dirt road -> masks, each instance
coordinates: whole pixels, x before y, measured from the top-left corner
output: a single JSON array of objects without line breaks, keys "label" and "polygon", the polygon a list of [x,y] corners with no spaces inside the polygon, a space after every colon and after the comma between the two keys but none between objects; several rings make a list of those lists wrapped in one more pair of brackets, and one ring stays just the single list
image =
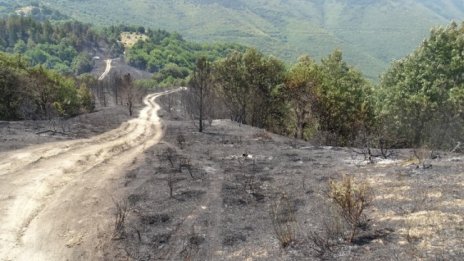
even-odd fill
[{"label": "dirt road", "polygon": [[86,260],[99,258],[91,255],[98,254],[98,243],[104,233],[110,230],[113,222],[111,211],[114,205],[112,201],[117,192],[112,190],[112,182],[148,148],[159,142],[163,134],[163,127],[157,114],[159,107],[154,100],[163,94],[149,94],[144,100],[145,107],[140,113],[139,117],[123,124],[119,128],[90,139],[51,143],[36,146],[0,154],[0,260]]},{"label": "dirt road", "polygon": [[111,70],[112,66],[112,59],[107,59],[106,61],[105,59],[106,65],[106,66],[105,70],[99,78],[98,80],[104,80]]}]

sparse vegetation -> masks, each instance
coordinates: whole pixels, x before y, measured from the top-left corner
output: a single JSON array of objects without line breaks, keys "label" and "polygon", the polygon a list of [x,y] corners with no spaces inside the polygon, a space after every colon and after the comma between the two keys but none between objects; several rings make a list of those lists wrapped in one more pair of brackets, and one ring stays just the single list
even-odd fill
[{"label": "sparse vegetation", "polygon": [[184,261],[191,261],[195,260],[195,256],[196,254],[200,249],[200,245],[204,242],[204,238],[196,232],[194,227],[192,225],[191,231],[187,236],[186,243],[185,241],[184,246],[180,254],[180,255]]},{"label": "sparse vegetation", "polygon": [[175,168],[178,159],[178,155],[175,149],[171,147],[169,147],[165,149],[165,151],[159,157],[163,162],[164,160],[168,161],[171,167],[171,168]]},{"label": "sparse vegetation", "polygon": [[119,240],[125,238],[126,234],[126,218],[129,210],[128,203],[128,202],[124,200],[119,202],[117,202],[113,200],[116,209],[115,210],[115,215],[114,213],[115,219],[113,236],[112,238],[116,240]]},{"label": "sparse vegetation", "polygon": [[414,157],[417,159],[417,167],[420,168],[426,169],[432,167],[432,165],[430,162],[430,161],[432,158],[433,151],[431,151],[427,146],[423,146],[421,147],[413,150]]},{"label": "sparse vegetation", "polygon": [[333,256],[338,250],[345,242],[343,240],[344,236],[345,228],[344,222],[341,217],[337,212],[338,210],[329,207],[329,211],[327,211],[326,216],[323,217],[324,221],[321,227],[321,231],[310,231],[307,238],[308,242],[305,242],[313,252],[314,256],[323,260],[333,258]]},{"label": "sparse vegetation", "polygon": [[350,244],[353,241],[357,233],[360,228],[368,226],[368,220],[365,215],[365,211],[371,204],[373,197],[373,192],[370,186],[367,182],[361,182],[357,181],[351,176],[346,175],[338,181],[334,180],[330,182],[329,191],[328,195],[333,202],[338,207],[340,216],[349,224],[351,230],[347,239]]},{"label": "sparse vegetation", "polygon": [[169,189],[169,194],[170,198],[173,198],[174,193],[174,189],[176,182],[174,175],[174,173],[172,172],[168,174],[167,184]]},{"label": "sparse vegetation", "polygon": [[191,159],[187,157],[180,157],[179,162],[179,166],[178,168],[179,172],[182,172],[183,169],[186,169],[193,180],[194,178],[193,171],[193,167],[191,161]]},{"label": "sparse vegetation", "polygon": [[178,145],[180,149],[184,149],[185,143],[186,145],[186,140],[184,135],[180,134],[178,134],[176,140]]},{"label": "sparse vegetation", "polygon": [[295,208],[290,200],[286,194],[281,194],[275,201],[271,203],[270,212],[271,219],[276,238],[279,240],[280,244],[283,248],[290,246],[296,239],[297,228],[297,224],[295,214]]}]

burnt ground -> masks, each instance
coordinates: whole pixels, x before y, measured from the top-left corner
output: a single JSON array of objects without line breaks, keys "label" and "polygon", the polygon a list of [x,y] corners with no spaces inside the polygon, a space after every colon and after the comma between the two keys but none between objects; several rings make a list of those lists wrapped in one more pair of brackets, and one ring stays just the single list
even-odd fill
[{"label": "burnt ground", "polygon": [[[193,123],[183,114],[181,106],[174,106],[170,112],[161,112],[167,129],[163,141],[145,152],[144,160],[133,166],[119,183],[121,187],[132,187],[122,199],[128,206],[124,237],[107,243],[106,259],[132,260],[315,260],[319,259],[340,260],[462,260],[464,256],[464,155],[440,152],[435,160],[426,160],[427,168],[418,167],[411,150],[398,150],[388,159],[377,159],[374,164],[367,163],[362,156],[350,148],[324,147],[267,133],[262,130],[224,120],[214,120],[204,133],[199,133]],[[328,184],[331,179],[338,179],[343,175],[351,175],[360,181],[367,181],[373,189],[373,202],[366,212],[368,223],[350,245],[340,240],[328,250],[319,252],[310,236],[316,233],[323,236],[326,226],[342,226],[339,230],[344,231],[336,210],[327,198]],[[284,249],[277,240],[272,218],[283,201],[286,214],[278,219],[294,233],[295,241]],[[174,188],[171,198],[169,183]],[[285,223],[285,218],[297,221]]]},{"label": "burnt ground", "polygon": [[[130,117],[127,107],[114,105],[112,93],[107,93],[107,100],[110,107],[99,106],[97,101],[95,112],[80,115],[70,118],[55,118],[50,120],[22,121],[0,121],[0,152],[19,149],[32,145],[58,141],[88,138],[98,135],[117,128],[123,123],[138,116],[138,112],[142,109],[143,105],[140,100],[134,107],[134,115]],[[136,79],[145,79],[150,78],[152,74],[137,69],[126,64],[119,58],[112,60],[112,74],[118,74],[129,73]],[[98,76],[102,74],[106,65],[105,60],[96,60],[96,64],[92,74]]]},{"label": "burnt ground", "polygon": [[[67,119],[58,119],[34,121],[14,121],[10,122],[0,121],[0,152],[5,151],[19,149],[32,145],[58,141],[88,138],[109,131],[118,127],[124,122],[128,121],[130,118],[127,108],[120,106],[100,108],[95,112],[81,115]],[[138,113],[134,113],[134,117],[137,117]]]},{"label": "burnt ground", "polygon": [[[116,231],[102,231],[94,251],[99,260],[314,260],[322,258],[332,260],[464,260],[464,155],[441,152],[436,159],[427,161],[428,168],[418,168],[411,149],[394,151],[394,156],[386,160],[377,159],[375,164],[368,164],[362,156],[350,148],[324,147],[267,133],[262,130],[224,120],[214,120],[204,133],[199,133],[178,102],[168,111],[167,107],[174,99],[160,98],[164,109],[159,115],[164,119],[165,136],[160,143],[148,148],[123,171],[124,175],[116,175],[112,182],[113,205],[104,206],[116,216],[117,205],[122,206],[124,217],[123,228]],[[31,145],[67,139],[86,138],[117,127],[129,118],[125,108],[109,108],[104,110],[65,121],[71,128],[63,133],[46,131],[53,128],[50,122],[18,122],[2,123],[0,151],[7,151]],[[373,190],[373,202],[365,213],[369,222],[351,244],[343,243],[340,237],[335,239],[336,244],[320,256],[311,236],[314,232],[323,237],[326,226],[344,231],[343,225],[327,197],[328,185],[331,179],[337,179],[346,174],[354,176],[357,180],[369,182]],[[283,249],[275,234],[275,209],[283,213],[278,219],[294,237],[294,242]],[[174,193],[170,197],[170,184]],[[80,253],[76,250],[76,261]]]}]

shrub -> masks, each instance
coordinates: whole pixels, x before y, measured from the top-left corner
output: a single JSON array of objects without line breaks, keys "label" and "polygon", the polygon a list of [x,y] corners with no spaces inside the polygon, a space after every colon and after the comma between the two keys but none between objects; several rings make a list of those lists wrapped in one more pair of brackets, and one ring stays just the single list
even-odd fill
[{"label": "shrub", "polygon": [[295,241],[296,235],[296,226],[297,224],[295,214],[295,209],[293,205],[289,199],[286,194],[282,194],[276,201],[271,204],[270,214],[275,234],[281,245],[284,248],[288,246]]},{"label": "shrub", "polygon": [[366,182],[358,182],[353,177],[345,175],[340,181],[331,181],[329,189],[329,197],[338,208],[339,212],[342,217],[349,225],[351,229],[348,241],[350,243],[352,242],[357,233],[359,228],[367,225],[367,221],[364,212],[372,201],[373,195],[370,185]]},{"label": "shrub", "polygon": [[414,149],[413,153],[418,162],[417,161],[417,166],[418,168],[421,167],[425,169],[431,167],[431,164],[428,163],[428,159],[429,161],[432,157],[432,151],[425,145],[417,149]]},{"label": "shrub", "polygon": [[186,143],[186,139],[184,135],[180,134],[178,134],[176,138],[176,140],[178,144],[180,149],[184,149],[185,143]]},{"label": "shrub", "polygon": [[113,239],[122,239],[124,238],[126,234],[125,227],[125,222],[128,210],[129,210],[127,201],[115,202],[114,200],[115,208],[116,206],[115,219],[115,226],[114,228]]}]

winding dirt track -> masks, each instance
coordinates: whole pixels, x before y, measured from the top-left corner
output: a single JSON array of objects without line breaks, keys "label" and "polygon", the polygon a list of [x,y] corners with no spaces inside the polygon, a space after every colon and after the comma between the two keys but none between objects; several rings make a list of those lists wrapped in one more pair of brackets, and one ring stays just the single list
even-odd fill
[{"label": "winding dirt track", "polygon": [[106,61],[105,59],[106,65],[106,66],[105,70],[101,76],[100,76],[98,80],[104,80],[111,70],[112,66],[112,59],[107,59]]},{"label": "winding dirt track", "polygon": [[97,248],[103,230],[108,230],[113,221],[108,214],[113,206],[112,199],[111,182],[120,177],[133,161],[148,148],[159,142],[163,134],[163,128],[157,113],[159,108],[154,99],[167,93],[151,94],[144,99],[145,108],[141,111],[139,117],[123,124],[119,128],[90,139],[43,144],[15,151],[0,154],[0,260],[86,260],[98,258],[94,254],[99,252]]}]

